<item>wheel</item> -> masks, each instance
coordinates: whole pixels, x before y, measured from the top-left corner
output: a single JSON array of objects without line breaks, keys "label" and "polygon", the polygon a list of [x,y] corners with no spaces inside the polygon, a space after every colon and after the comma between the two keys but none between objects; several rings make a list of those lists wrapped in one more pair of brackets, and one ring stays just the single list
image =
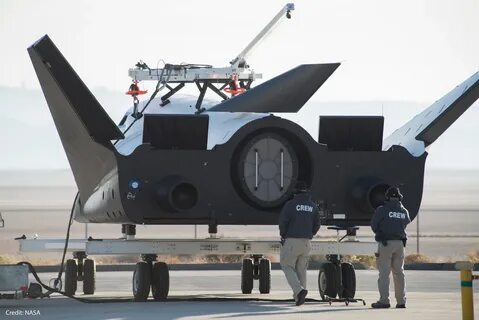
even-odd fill
[{"label": "wheel", "polygon": [[94,260],[90,259],[85,259],[83,265],[83,293],[86,294],[94,294],[95,290],[95,283],[96,265]]},{"label": "wheel", "polygon": [[241,276],[241,289],[243,294],[249,294],[252,292],[253,286],[253,263],[252,259],[243,259],[242,265]]},{"label": "wheel", "polygon": [[259,263],[259,292],[262,294],[266,294],[270,293],[271,283],[271,264],[270,260],[266,259],[261,259]]},{"label": "wheel", "polygon": [[142,261],[137,263],[135,269],[133,276],[133,281],[132,285],[134,298],[135,301],[146,301],[149,295],[151,282],[151,265],[146,262]]},{"label": "wheel", "polygon": [[68,259],[66,263],[65,274],[65,288],[64,288],[66,295],[71,296],[75,295],[75,293],[77,289],[78,267],[77,262],[75,259]]},{"label": "wheel", "polygon": [[355,270],[353,265],[349,263],[342,263],[341,265],[342,277],[342,282],[343,290],[340,296],[342,298],[350,298],[350,299],[354,298],[356,290],[356,281]]},{"label": "wheel", "polygon": [[335,298],[338,293],[339,275],[338,269],[334,264],[330,263],[324,263],[321,267],[319,272],[318,279],[318,286],[320,295],[323,300],[325,300],[326,296],[330,298]]},{"label": "wheel", "polygon": [[169,292],[169,272],[167,264],[163,262],[158,262],[153,265],[152,274],[151,286],[152,294],[155,300],[166,300]]}]

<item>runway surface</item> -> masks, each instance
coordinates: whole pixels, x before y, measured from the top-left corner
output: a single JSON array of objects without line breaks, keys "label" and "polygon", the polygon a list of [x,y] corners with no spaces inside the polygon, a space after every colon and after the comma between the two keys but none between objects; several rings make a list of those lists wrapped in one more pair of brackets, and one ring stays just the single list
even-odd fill
[{"label": "runway surface", "polygon": [[[145,303],[131,302],[131,272],[97,272],[97,292],[93,298],[97,302],[103,299],[114,302],[91,303],[87,304],[59,296],[41,300],[26,300],[14,301],[0,300],[0,319],[28,318],[25,313],[35,311],[41,314],[30,318],[41,319],[171,319],[242,319],[259,318],[280,320],[281,319],[366,319],[371,320],[388,318],[388,320],[403,319],[461,319],[459,277],[458,271],[407,271],[408,305],[407,310],[373,310],[368,306],[377,299],[376,285],[377,271],[357,270],[358,290],[356,297],[366,299],[367,306],[357,303],[348,306],[338,303],[331,305],[325,303],[309,302],[300,307],[294,306],[291,301],[284,301],[291,298],[291,293],[281,271],[272,271],[272,293],[268,295],[257,294],[257,282],[252,295],[240,295],[240,278],[239,271],[171,271],[169,302],[149,301]],[[311,270],[308,273],[309,298],[320,299],[317,289],[317,271]],[[253,298],[274,300],[276,301],[206,301],[206,299],[225,297],[235,299]],[[51,274],[41,274],[41,278],[47,280],[55,276]],[[477,306],[479,292],[476,285],[475,292],[475,303]],[[79,283],[79,297],[90,297],[81,295],[82,283]],[[15,312],[23,312],[23,316],[10,315]],[[393,307],[395,302],[392,296]]]}]

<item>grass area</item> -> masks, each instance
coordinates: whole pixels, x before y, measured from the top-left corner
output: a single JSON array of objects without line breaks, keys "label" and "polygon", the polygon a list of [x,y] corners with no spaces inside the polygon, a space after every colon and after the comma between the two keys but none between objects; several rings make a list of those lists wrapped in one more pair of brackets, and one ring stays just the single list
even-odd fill
[{"label": "grass area", "polygon": [[410,254],[405,257],[405,262],[406,264],[417,263],[427,263],[436,262],[431,258],[427,256],[420,254]]},{"label": "grass area", "polygon": [[[357,268],[362,267],[368,269],[376,269],[376,257],[373,255],[343,255],[343,260],[352,264]],[[405,257],[405,264],[424,263],[453,263],[457,261],[445,260],[440,260],[434,259],[428,256],[420,254],[410,254]],[[467,258],[465,260],[469,261],[473,263],[479,263],[479,249],[468,254]],[[311,260],[318,262],[326,262],[325,257],[321,256],[313,256]]]},{"label": "grass area", "polygon": [[476,251],[471,251],[468,255],[468,260],[471,262],[475,263],[479,263],[479,250],[474,250]]},{"label": "grass area", "polygon": [[3,254],[4,255],[0,255],[0,264],[17,264],[17,263],[22,261],[26,261],[30,262],[35,265],[55,265],[59,263],[50,258],[46,258],[36,257],[32,259],[31,257],[23,255]]},{"label": "grass area", "polygon": [[[244,257],[244,255],[207,255],[203,256],[183,255],[166,255],[161,256],[161,260],[169,264],[188,264],[229,263],[240,263]],[[54,258],[44,258],[35,256],[17,255],[0,255],[0,264],[15,264],[21,261],[27,261],[35,265],[59,265],[62,257]],[[139,256],[130,256],[126,255],[124,256],[107,256],[95,257],[95,260],[98,265],[121,264],[133,264],[141,260]],[[274,256],[265,256],[273,262],[278,262],[278,258]],[[72,256],[67,255],[67,259]]]},{"label": "grass area", "polygon": [[[166,255],[161,257],[161,260],[169,264],[196,264],[219,263],[240,263],[245,256],[243,255],[207,255],[203,256],[185,255]],[[21,255],[6,255],[0,255],[0,264],[15,264],[21,261],[28,261],[35,265],[58,265],[60,261],[61,257],[57,258]],[[345,262],[349,262],[357,266],[361,266],[367,269],[376,269],[376,259],[374,255],[346,255],[342,257]],[[141,260],[138,256],[107,256],[95,257],[96,263],[100,265],[117,264],[133,264]],[[455,261],[438,261],[430,257],[420,254],[410,254],[405,257],[405,264],[420,263],[453,262]],[[475,263],[479,263],[479,249],[471,252],[467,255],[466,260]],[[311,260],[319,263],[328,261],[324,256],[311,255]],[[273,262],[279,262],[279,256],[265,256]]]},{"label": "grass area", "polygon": [[375,269],[376,267],[376,257],[373,255],[351,255],[349,256],[344,256],[344,260],[354,265],[361,265],[365,267],[367,269]]}]

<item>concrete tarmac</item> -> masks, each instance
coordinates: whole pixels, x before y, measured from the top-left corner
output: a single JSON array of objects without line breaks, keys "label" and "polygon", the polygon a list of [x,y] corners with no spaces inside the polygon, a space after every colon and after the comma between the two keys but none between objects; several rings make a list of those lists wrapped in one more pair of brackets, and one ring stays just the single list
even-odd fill
[{"label": "concrete tarmac", "polygon": [[[367,306],[355,302],[347,306],[342,303],[329,303],[309,302],[299,307],[294,306],[291,300],[291,292],[281,271],[272,271],[272,293],[268,295],[257,294],[257,282],[255,282],[255,289],[251,295],[241,295],[240,290],[240,275],[239,271],[170,271],[170,300],[166,302],[156,302],[152,300],[145,303],[131,302],[131,272],[97,272],[97,293],[93,296],[85,296],[81,294],[82,283],[78,285],[78,297],[91,297],[96,303],[84,303],[60,296],[54,296],[50,299],[36,300],[0,300],[0,319],[103,319],[234,319],[332,319],[336,320],[347,319],[369,320],[382,319],[424,319],[461,319],[461,311],[459,273],[454,271],[407,271],[408,309],[371,310],[369,305],[377,299],[376,285],[377,271],[371,270],[357,270],[357,292],[356,297],[366,299]],[[308,273],[309,298],[320,299],[317,289],[317,271],[311,270]],[[265,301],[237,301],[244,298],[265,299]],[[56,274],[40,274],[42,279],[48,280]],[[477,305],[479,291],[476,284],[475,293],[475,305]],[[214,301],[214,298],[226,298],[233,299],[228,301]],[[27,316],[30,312],[38,315]],[[395,305],[394,296],[391,304]]]}]

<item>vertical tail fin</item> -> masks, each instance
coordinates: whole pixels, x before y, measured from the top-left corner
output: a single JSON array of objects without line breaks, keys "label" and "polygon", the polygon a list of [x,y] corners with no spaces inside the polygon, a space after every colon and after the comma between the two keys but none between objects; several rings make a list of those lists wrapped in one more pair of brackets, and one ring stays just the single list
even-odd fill
[{"label": "vertical tail fin", "polygon": [[479,71],[459,85],[458,86],[408,122],[403,126],[395,131],[383,141],[383,150],[387,150],[394,145],[400,145],[406,148],[412,155],[419,156],[425,152],[425,148],[431,144],[437,139],[479,98]]},{"label": "vertical tail fin", "polygon": [[114,148],[110,140],[123,138],[123,135],[79,77],[48,36],[44,36],[28,49],[29,54],[44,94],[72,170],[76,183],[83,198],[89,197],[102,178],[116,168],[116,162]]}]

